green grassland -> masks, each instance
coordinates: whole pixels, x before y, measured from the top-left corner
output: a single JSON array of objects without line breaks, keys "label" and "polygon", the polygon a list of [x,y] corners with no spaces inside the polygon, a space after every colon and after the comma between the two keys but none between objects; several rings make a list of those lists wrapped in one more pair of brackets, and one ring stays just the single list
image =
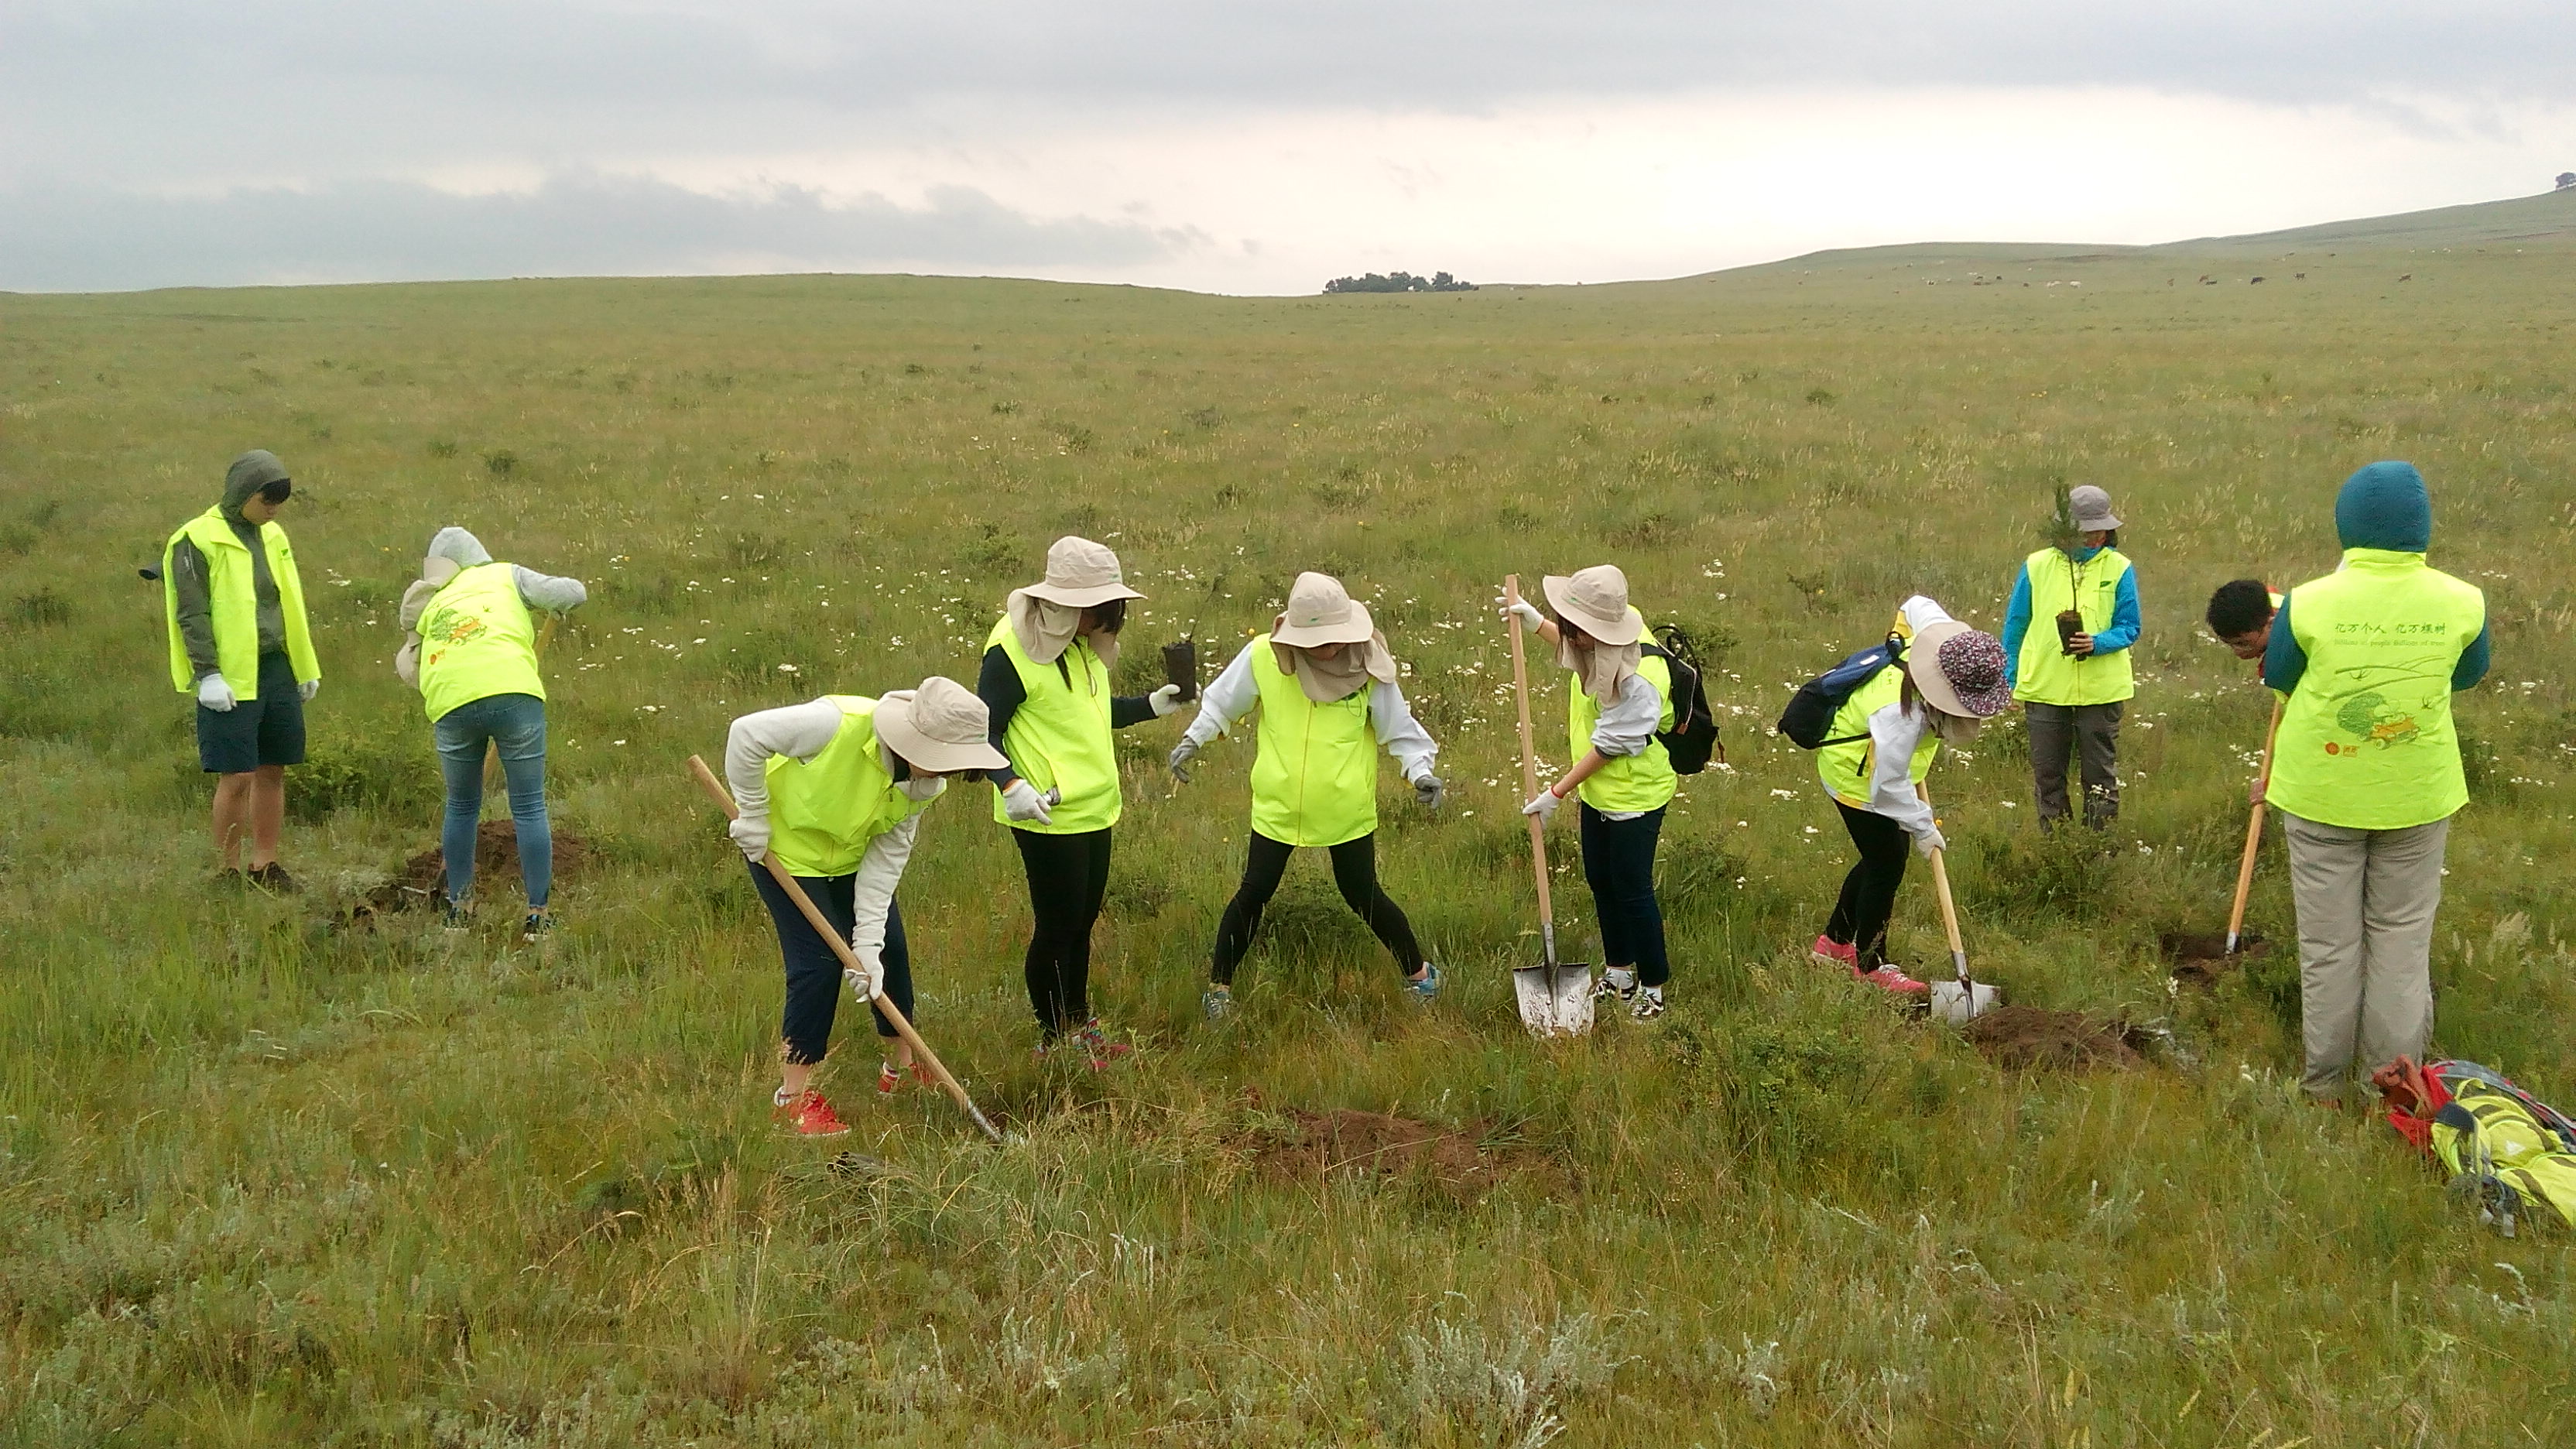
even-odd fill
[{"label": "green grassland", "polygon": [[[2567,1232],[2485,1233],[2381,1124],[2294,1106],[2296,970],[2269,961],[2202,995],[2169,993],[2157,932],[2222,927],[2264,697],[2196,622],[2209,587],[2244,573],[2292,583],[2333,566],[2332,490],[2359,463],[2411,458],[2436,489],[2436,562],[2487,590],[2496,674],[2461,704],[2476,798],[2455,828],[2436,970],[2442,1045],[2576,1101],[2570,660],[2576,660],[2576,195],[2435,221],[2149,249],[1947,246],[1836,254],[1662,284],[1254,300],[1033,282],[860,277],[586,281],[0,298],[0,985],[0,1423],[22,1444],[1427,1444],[2551,1445],[2576,1441],[2576,1266]],[[1241,861],[1249,745],[1223,742],[1178,792],[1158,767],[1176,722],[1123,735],[1128,793],[1094,991],[1140,1054],[1106,1075],[1030,1062],[1019,866],[980,789],[938,806],[904,887],[927,1034],[1015,1133],[988,1147],[935,1096],[870,1101],[871,1043],[850,1033],[822,1079],[857,1131],[825,1150],[770,1128],[779,967],[741,863],[681,768],[740,711],[971,672],[1001,599],[1067,530],[1111,541],[1148,598],[1127,637],[1130,683],[1193,618],[1218,642],[1264,625],[1296,570],[1336,571],[1379,611],[1455,788],[1435,821],[1386,773],[1381,861],[1454,986],[1421,1014],[1313,859],[1295,867],[1226,1032],[1197,1023],[1205,949]],[[1767,734],[1789,684],[1872,638],[1916,589],[1991,627],[2061,481],[2112,489],[2146,600],[2122,822],[2099,851],[2042,843],[2009,722],[1937,770],[1973,958],[2017,1000],[2168,1024],[2177,1047],[2146,1072],[2013,1074],[1803,957],[1848,858],[1807,757]],[[1644,607],[1716,640],[1733,768],[1688,781],[1661,862],[1678,972],[1670,1017],[1540,1046],[1514,1020],[1505,968],[1535,956],[1497,580],[1620,562]],[[558,886],[559,938],[521,948],[507,879],[462,940],[409,913],[346,929],[340,913],[436,837],[430,733],[392,671],[395,604],[433,527],[453,521],[511,559],[590,580],[593,600],[551,646],[553,801],[593,854]],[[185,701],[167,688],[158,594],[134,574],[247,446],[279,451],[326,672],[287,846],[308,893],[278,900],[214,890]],[[1391,1110],[1472,1136],[1495,1167],[1470,1179],[1276,1169],[1292,1109]],[[1938,920],[1920,872],[1899,906],[1901,958],[1940,960]],[[2291,927],[2276,840],[2253,898],[2257,930]],[[1563,763],[1563,683],[1538,697],[1543,754]],[[1592,935],[1578,872],[1557,897],[1579,955]]]}]

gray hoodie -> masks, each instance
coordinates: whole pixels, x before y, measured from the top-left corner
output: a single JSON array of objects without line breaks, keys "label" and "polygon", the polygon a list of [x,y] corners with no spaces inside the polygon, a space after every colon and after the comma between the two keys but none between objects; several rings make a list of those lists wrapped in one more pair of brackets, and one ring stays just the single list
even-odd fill
[{"label": "gray hoodie", "polygon": [[[429,601],[454,573],[495,561],[476,537],[463,527],[447,526],[435,533],[423,561],[423,577],[410,585],[400,607],[399,624],[410,636],[397,659],[397,673],[408,683],[417,684],[417,624]],[[542,574],[522,566],[512,565],[514,581],[521,599],[532,610],[563,614],[587,602],[586,586],[577,579]],[[439,568],[442,561],[454,569]]]},{"label": "gray hoodie", "polygon": [[[286,649],[282,604],[257,527],[242,517],[242,504],[273,482],[290,480],[282,461],[266,450],[252,450],[238,457],[229,468],[219,511],[249,552],[252,564],[258,650],[262,655]],[[217,653],[212,618],[209,566],[200,549],[183,537],[171,549],[170,577],[175,591],[180,636],[198,680],[217,672]]]}]

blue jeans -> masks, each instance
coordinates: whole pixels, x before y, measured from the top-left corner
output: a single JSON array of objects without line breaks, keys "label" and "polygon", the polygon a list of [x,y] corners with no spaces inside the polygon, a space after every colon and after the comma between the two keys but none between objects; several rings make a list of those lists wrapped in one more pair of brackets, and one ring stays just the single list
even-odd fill
[{"label": "blue jeans", "polygon": [[441,843],[449,900],[462,900],[471,893],[475,871],[474,856],[483,796],[483,771],[487,744],[496,745],[503,765],[527,901],[532,910],[545,907],[551,889],[551,833],[543,793],[546,728],[544,701],[532,695],[512,693],[485,697],[458,707],[434,722],[434,732],[447,792]]}]

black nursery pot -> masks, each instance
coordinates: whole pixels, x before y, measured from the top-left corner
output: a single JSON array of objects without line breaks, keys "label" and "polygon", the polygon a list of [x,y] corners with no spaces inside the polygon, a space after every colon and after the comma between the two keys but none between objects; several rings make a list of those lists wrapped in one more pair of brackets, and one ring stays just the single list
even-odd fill
[{"label": "black nursery pot", "polygon": [[1197,697],[1198,683],[1194,640],[1185,638],[1179,641],[1161,646],[1162,659],[1168,682],[1179,687],[1178,700],[1182,702],[1194,701]]}]

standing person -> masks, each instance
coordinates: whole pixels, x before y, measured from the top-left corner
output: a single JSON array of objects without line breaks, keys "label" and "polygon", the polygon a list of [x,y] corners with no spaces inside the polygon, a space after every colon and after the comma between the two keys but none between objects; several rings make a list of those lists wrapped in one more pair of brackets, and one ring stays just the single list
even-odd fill
[{"label": "standing person", "polygon": [[1557,650],[1558,664],[1571,672],[1568,718],[1569,771],[1522,807],[1545,824],[1568,795],[1580,792],[1579,835],[1583,868],[1593,896],[1605,965],[1595,996],[1628,1002],[1634,1020],[1661,1016],[1670,974],[1663,920],[1653,881],[1660,831],[1678,782],[1658,732],[1670,728],[1674,715],[1669,667],[1660,650],[1647,652],[1644,615],[1630,605],[1628,583],[1618,567],[1606,564],[1543,579],[1543,593],[1558,617],[1552,622],[1528,601],[1497,601]]},{"label": "standing person", "polygon": [[2205,621],[2213,636],[2243,661],[2260,661],[2266,652],[2272,619],[2284,597],[2261,580],[2247,578],[2228,581],[2213,592],[2205,608]]},{"label": "standing person", "polygon": [[1295,847],[1327,847],[1337,888],[1393,956],[1417,1002],[1435,998],[1442,974],[1423,954],[1404,913],[1379,886],[1375,856],[1377,747],[1392,754],[1423,807],[1437,811],[1446,787],[1433,772],[1438,747],[1413,715],[1396,683],[1396,664],[1369,611],[1330,576],[1301,572],[1271,630],[1252,639],[1204,691],[1200,710],[1167,762],[1177,780],[1188,782],[1190,761],[1210,742],[1258,705],[1257,752],[1251,775],[1251,826],[1244,876],[1221,919],[1202,1005],[1206,1019],[1217,1022],[1232,1012],[1231,982]]},{"label": "standing person", "polygon": [[2139,636],[2141,616],[2132,563],[2116,547],[2120,522],[2104,489],[2088,485],[2073,488],[2066,497],[2079,541],[2069,547],[2047,547],[2028,556],[2012,591],[2002,638],[2011,696],[2025,705],[2040,824],[2045,829],[2071,813],[2066,785],[2070,751],[2079,755],[2086,825],[2103,830],[2118,815],[2117,737],[2125,702],[2136,693],[2130,651]]},{"label": "standing person", "polygon": [[1819,961],[1849,967],[1857,978],[1899,994],[1929,995],[1929,987],[1885,959],[1886,930],[1908,865],[1908,846],[1926,856],[1947,846],[1931,807],[1918,791],[1944,741],[1963,742],[2010,703],[2005,647],[1995,638],[1954,620],[1937,602],[1918,594],[1900,606],[1897,634],[1907,641],[1902,662],[1891,662],[1854,688],[1835,714],[1817,759],[1818,773],[1860,855],[1812,952]]},{"label": "standing person", "polygon": [[2264,665],[2264,682],[2287,697],[2266,792],[2284,819],[2300,940],[2305,1091],[2315,1101],[2337,1101],[2357,1054],[2366,1075],[2401,1057],[2422,1059],[2433,1026],[2429,958],[2450,818],[2468,799],[2450,696],[2482,681],[2491,660],[2481,591],[2428,565],[2432,505],[2421,473],[2403,461],[2364,466],[2342,485],[2334,511],[2343,557],[2337,571],[2293,588],[2273,618]]},{"label": "standing person", "polygon": [[[171,679],[177,692],[194,694],[201,769],[219,776],[212,806],[212,829],[221,867],[216,880],[243,879],[276,892],[299,889],[278,860],[284,804],[284,769],[306,759],[304,707],[318,692],[321,678],[293,551],[276,515],[291,495],[292,480],[279,458],[265,450],[251,450],[231,463],[220,503],[180,527],[167,540],[162,560]],[[249,869],[241,871],[243,836],[249,836]]]},{"label": "standing person", "polygon": [[527,907],[521,933],[531,941],[550,926],[551,832],[544,796],[546,709],[531,608],[562,616],[587,601],[583,583],[495,561],[475,535],[450,525],[432,537],[420,579],[408,588],[400,612],[411,635],[396,666],[421,693],[444,776],[445,804],[441,841],[445,872],[446,925],[460,929],[470,917],[487,748],[496,748],[505,774]]},{"label": "standing person", "polygon": [[1168,684],[1144,696],[1114,697],[1110,689],[1127,600],[1145,596],[1126,586],[1115,552],[1088,539],[1068,536],[1051,545],[1044,580],[1013,592],[988,637],[976,691],[990,712],[990,740],[1009,760],[988,776],[997,788],[995,819],[1009,826],[1023,861],[1034,922],[1023,968],[1030,1001],[1039,1026],[1041,1056],[1073,1030],[1094,1068],[1131,1048],[1110,1040],[1090,1009],[1087,991],[1092,934],[1104,900],[1114,828],[1124,805],[1112,731],[1174,712],[1180,687]]},{"label": "standing person", "polygon": [[[849,982],[865,1001],[882,995],[909,1019],[916,1010],[907,944],[895,893],[915,843],[920,818],[954,777],[975,778],[1006,763],[988,741],[989,715],[981,700],[951,680],[933,675],[917,688],[880,696],[835,695],[737,718],[729,730],[724,769],[739,812],[729,832],[750,863],[753,882],[777,929],[786,975],[779,1088],[772,1101],[792,1129],[805,1136],[836,1136],[848,1130],[810,1078],[827,1055],[844,971],[838,957],[760,861],[775,856],[836,931],[846,934],[862,969]],[[873,1005],[870,1013],[889,1050],[876,1082],[881,1097],[895,1093],[914,1053]]]}]

